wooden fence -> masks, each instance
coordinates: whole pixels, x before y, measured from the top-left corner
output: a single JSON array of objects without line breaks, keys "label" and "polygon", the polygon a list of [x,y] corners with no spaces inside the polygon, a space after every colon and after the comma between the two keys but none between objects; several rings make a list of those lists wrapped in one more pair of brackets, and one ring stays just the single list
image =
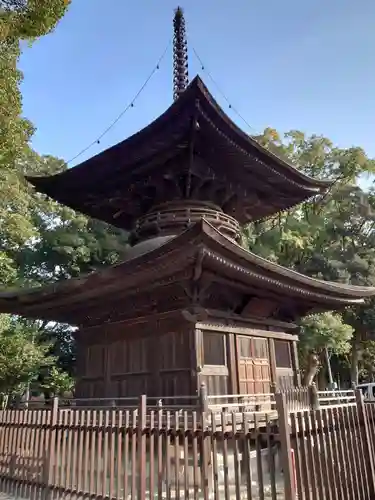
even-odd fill
[{"label": "wooden fence", "polygon": [[286,496],[292,500],[298,499],[307,500],[369,500],[375,498],[374,470],[375,418],[375,405],[371,403],[364,403],[362,394],[358,391],[354,396],[348,396],[344,403],[337,397],[327,394],[322,399],[323,405],[318,401],[316,408],[289,412],[285,395],[279,394],[279,427]]},{"label": "wooden fence", "polygon": [[103,500],[198,499],[256,499],[370,500],[374,495],[375,405],[364,405],[361,394],[347,393],[319,393],[300,390],[274,395],[268,409],[264,406],[253,411],[253,396],[214,407],[208,399],[200,409],[148,405],[146,396],[140,396],[137,405],[127,408],[113,407],[59,406],[57,399],[50,408],[11,409],[0,411],[0,491],[18,497],[52,499],[66,497],[90,497]]}]

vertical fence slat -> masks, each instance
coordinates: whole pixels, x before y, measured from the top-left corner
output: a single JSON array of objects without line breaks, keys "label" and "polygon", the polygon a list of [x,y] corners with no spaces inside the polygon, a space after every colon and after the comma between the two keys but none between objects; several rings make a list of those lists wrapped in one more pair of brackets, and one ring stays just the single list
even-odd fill
[{"label": "vertical fence slat", "polygon": [[356,407],[352,405],[347,407],[347,415],[351,430],[351,438],[354,456],[357,475],[358,493],[359,497],[364,500],[366,499],[366,495],[365,491],[366,489],[364,477],[364,469],[366,468],[365,459],[364,455],[360,453],[360,443],[359,434],[360,430],[357,426],[357,422],[355,416],[358,411]]},{"label": "vertical fence slat", "polygon": [[311,413],[314,417],[314,410],[309,410],[303,413],[304,420],[304,424],[306,432],[306,443],[307,453],[308,465],[311,481],[311,492],[313,500],[319,500],[317,483],[320,479],[317,474],[316,470],[316,466],[314,450],[313,441],[311,422]]},{"label": "vertical fence slat", "polygon": [[180,455],[179,438],[180,430],[179,413],[177,410],[174,415],[175,428],[174,447],[175,472],[175,496],[176,500],[180,500],[180,483],[179,479],[180,465]]},{"label": "vertical fence slat", "polygon": [[137,425],[139,422],[139,417],[138,410],[133,410],[132,415],[132,421],[131,444],[131,498],[136,498],[137,492]]},{"label": "vertical fence slat", "polygon": [[291,453],[290,429],[288,419],[288,409],[285,396],[281,393],[276,393],[275,396],[279,421],[279,429],[281,445],[281,453],[284,477],[284,483],[285,497],[291,500],[295,500],[294,480],[293,475]]},{"label": "vertical fence slat", "polygon": [[[219,499],[219,486],[218,463],[218,440],[215,415],[214,413],[210,413],[211,429],[211,438],[212,460],[212,470],[213,484],[214,500]],[[222,433],[219,434],[222,435]]]},{"label": "vertical fence slat", "polygon": [[[22,413],[24,413],[20,410],[15,411],[16,436],[15,443],[15,456],[14,465],[15,469],[14,472],[15,482],[13,490],[16,497],[19,496],[20,488],[19,474],[20,466],[20,453],[21,445]],[[2,450],[0,446],[0,454]],[[1,467],[0,469],[0,475],[1,473]],[[33,450],[35,448],[32,446]],[[0,483],[1,485],[1,478]]]},{"label": "vertical fence slat", "polygon": [[97,449],[97,443],[100,437],[99,431],[98,429],[99,425],[98,418],[98,411],[93,409],[92,414],[92,427],[90,448],[90,457],[89,490],[89,494],[94,496],[95,492],[95,482],[97,471],[96,472]]},{"label": "vertical fence slat", "polygon": [[209,460],[209,447],[210,443],[207,435],[206,428],[206,422],[207,414],[204,412],[202,412],[200,422],[200,460],[201,482],[201,487],[203,491],[203,496],[204,500],[209,500],[209,466],[208,468]]},{"label": "vertical fence slat", "polygon": [[110,419],[109,444],[109,485],[108,494],[109,498],[114,498],[115,494],[115,466],[116,458],[118,461],[118,449],[117,445],[118,439],[118,428],[116,424],[117,414],[115,410],[112,409]]},{"label": "vertical fence slat", "polygon": [[77,466],[77,472],[76,481],[77,495],[84,491],[84,478],[86,471],[84,461],[84,448],[85,444],[86,430],[88,426],[87,417],[87,412],[84,410],[80,411],[76,410],[76,425],[78,436],[78,443]]},{"label": "vertical fence slat", "polygon": [[337,439],[338,451],[339,452],[338,457],[339,463],[341,463],[344,476],[344,483],[345,487],[343,488],[344,498],[347,498],[347,500],[351,500],[353,496],[350,465],[348,462],[347,449],[345,442],[345,437],[343,432],[342,423],[342,419],[337,407],[332,408],[332,414],[335,422]]},{"label": "vertical fence slat", "polygon": [[317,476],[319,479],[316,486],[320,499],[325,500],[328,498],[328,493],[325,487],[326,485],[324,479],[324,473],[322,465],[322,454],[321,441],[319,435],[322,431],[318,424],[317,419],[318,414],[319,410],[319,404],[315,410],[310,412],[311,424],[313,451],[314,461],[316,465]]},{"label": "vertical fence slat", "polygon": [[199,464],[198,453],[198,422],[197,413],[198,412],[194,411],[192,417],[192,440],[193,462],[193,472],[194,494],[194,500],[199,500],[199,492],[200,482],[201,478],[198,475],[199,467],[198,462]]},{"label": "vertical fence slat", "polygon": [[184,411],[183,420],[184,431],[183,437],[184,459],[184,490],[185,500],[189,500],[190,493],[189,490],[189,471],[190,467],[189,460],[189,440],[190,436],[189,429],[189,415],[187,411]]},{"label": "vertical fence slat", "polygon": [[138,431],[137,433],[138,441],[137,445],[138,447],[138,469],[139,473],[138,494],[138,500],[145,500],[146,492],[146,425],[146,415],[147,409],[146,407],[147,403],[145,395],[141,395],[139,403]]},{"label": "vertical fence slat", "polygon": [[102,450],[103,448],[104,434],[105,430],[103,426],[103,410],[98,410],[98,423],[97,446],[96,469],[96,485],[94,493],[98,496],[101,495],[102,488],[103,470],[103,454]]},{"label": "vertical fence slat", "polygon": [[359,389],[355,393],[356,397],[356,401],[359,421],[361,422],[362,426],[364,450],[366,453],[366,460],[368,464],[368,484],[370,489],[370,493],[371,497],[375,495],[375,461],[373,451],[371,448],[371,438],[374,444],[374,427],[375,423],[372,419],[371,433],[370,429],[367,411],[363,398],[363,394]]},{"label": "vertical fence slat", "polygon": [[344,457],[341,454],[338,443],[339,436],[337,423],[332,408],[327,408],[328,422],[332,430],[330,434],[331,438],[332,445],[333,459],[335,466],[334,468],[335,470],[337,485],[337,491],[340,498],[347,498],[347,489],[344,487],[345,485],[346,472],[342,462]]},{"label": "vertical fence slat", "polygon": [[122,483],[122,475],[126,473],[126,469],[123,469],[123,458],[122,454],[123,434],[124,431],[123,426],[123,411],[119,410],[117,415],[117,419],[116,421],[117,427],[116,431],[117,435],[117,450],[116,457],[117,461],[116,478],[116,491],[115,495],[118,500],[122,497],[122,489],[121,491]]},{"label": "vertical fence slat", "polygon": [[272,447],[272,423],[269,415],[266,415],[266,424],[267,446],[267,451],[269,471],[270,481],[271,496],[272,500],[277,500],[276,476],[275,458],[274,453]]},{"label": "vertical fence slat", "polygon": [[82,488],[83,492],[86,496],[89,492],[89,468],[90,448],[91,436],[93,431],[92,422],[92,416],[91,410],[85,410],[85,423],[83,435],[84,444],[83,461],[83,467]]},{"label": "vertical fence slat", "polygon": [[132,430],[130,419],[130,410],[125,410],[125,416],[124,451],[124,463],[123,486],[123,498],[126,499],[128,498],[129,490],[129,469],[132,469],[132,465],[130,463],[130,458],[129,445],[130,437]]},{"label": "vertical fence slat", "polygon": [[326,464],[327,466],[327,472],[329,480],[328,490],[329,494],[329,500],[335,500],[338,495],[337,480],[337,476],[338,472],[336,469],[334,459],[332,444],[332,434],[334,431],[331,427],[328,417],[328,410],[329,409],[325,408],[321,410],[322,427],[323,425],[324,431],[325,451],[327,454]]},{"label": "vertical fence slat", "polygon": [[358,446],[358,443],[356,443],[354,437],[355,437],[354,430],[351,419],[350,420],[349,407],[345,406],[340,409],[342,413],[343,417],[343,425],[345,429],[345,434],[346,440],[348,447],[348,452],[349,458],[351,465],[351,470],[353,489],[356,492],[357,498],[361,498],[361,487],[359,479],[358,468],[359,465],[355,451],[356,446]]},{"label": "vertical fence slat", "polygon": [[232,423],[233,443],[234,465],[235,490],[236,500],[240,500],[241,496],[241,481],[240,470],[239,447],[239,438],[237,430],[237,413],[232,413]]},{"label": "vertical fence slat", "polygon": [[155,428],[156,424],[155,419],[155,411],[152,410],[150,413],[150,421],[149,444],[149,492],[155,492],[155,455],[156,451],[155,444],[155,435],[156,437]]},{"label": "vertical fence slat", "polygon": [[264,480],[263,474],[262,451],[262,445],[261,441],[262,437],[260,432],[260,428],[259,415],[254,414],[254,427],[255,443],[256,461],[257,467],[258,489],[259,500],[264,500]]},{"label": "vertical fence slat", "polygon": [[[296,477],[297,495],[299,500],[303,500],[306,498],[304,488],[303,478],[302,471],[302,467],[306,465],[301,458],[301,439],[303,440],[303,434],[301,438],[296,413],[290,413],[289,417],[291,424],[291,433],[294,437],[294,449],[296,469]],[[276,500],[276,495],[272,495],[272,500]]]},{"label": "vertical fence slat", "polygon": [[54,482],[55,482],[55,491],[53,497],[58,499],[59,493],[59,488],[61,484],[61,448],[63,436],[62,423],[62,416],[61,411],[58,411],[57,414],[56,438],[56,466]]},{"label": "vertical fence slat", "polygon": [[103,462],[102,475],[101,494],[104,498],[108,496],[108,449],[109,445],[110,423],[110,416],[108,410],[104,412],[103,442]]},{"label": "vertical fence slat", "polygon": [[155,430],[157,437],[157,460],[158,482],[157,490],[158,492],[158,500],[161,500],[163,497],[163,442],[165,441],[164,436],[162,421],[163,417],[163,413],[161,409],[157,411],[158,418],[157,429]]},{"label": "vertical fence slat", "polygon": [[243,410],[242,417],[243,441],[244,442],[243,449],[243,461],[246,480],[247,500],[253,500],[252,483],[252,479],[251,456],[251,435],[249,425],[249,415]]},{"label": "vertical fence slat", "polygon": [[[223,457],[224,479],[224,488],[225,500],[229,500],[230,498],[229,483],[229,477],[228,454],[228,441],[224,436],[223,443]],[[221,412],[221,425],[223,434],[225,433],[226,429],[226,416],[225,412]]]},{"label": "vertical fence slat", "polygon": [[55,484],[56,462],[57,459],[56,454],[56,439],[57,433],[56,429],[58,417],[58,398],[54,398],[53,403],[52,410],[50,413],[50,417],[46,425],[49,426],[49,435],[46,444],[45,452],[46,458],[48,462],[46,484],[45,486],[46,490],[46,498],[52,498]]},{"label": "vertical fence slat", "polygon": [[319,454],[320,458],[320,462],[322,477],[322,483],[324,487],[325,497],[328,500],[333,500],[332,498],[331,483],[333,479],[330,475],[330,466],[332,465],[329,460],[328,453],[327,439],[329,431],[323,419],[324,409],[319,408],[316,412],[316,427],[318,431]]},{"label": "vertical fence slat", "polygon": [[66,465],[67,469],[66,476],[66,485],[69,490],[72,490],[72,470],[74,466],[73,461],[74,463],[73,452],[73,442],[74,414],[72,410],[68,410],[68,418],[67,441],[67,461]]}]

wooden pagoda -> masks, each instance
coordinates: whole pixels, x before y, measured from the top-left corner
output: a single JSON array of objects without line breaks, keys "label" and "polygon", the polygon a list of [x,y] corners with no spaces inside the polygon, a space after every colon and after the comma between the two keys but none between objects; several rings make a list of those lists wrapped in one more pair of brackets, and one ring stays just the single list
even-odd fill
[{"label": "wooden pagoda", "polygon": [[123,261],[104,270],[42,288],[0,294],[0,311],[75,325],[78,352],[76,397],[126,397],[145,393],[153,397],[192,395],[204,381],[210,394],[266,393],[278,387],[289,387],[299,383],[296,319],[313,311],[335,310],[363,302],[364,298],[375,295],[375,289],[325,282],[302,275],[261,258],[240,246],[240,227],[293,206],[308,198],[325,192],[330,183],[310,178],[262,147],[234,124],[220,107],[198,76],[187,85],[187,59],[183,17],[180,10],[175,15],[175,101],[164,114],[138,133],[79,165],[60,174],[28,179],[37,190],[78,211],[131,232],[133,244],[127,251]]}]

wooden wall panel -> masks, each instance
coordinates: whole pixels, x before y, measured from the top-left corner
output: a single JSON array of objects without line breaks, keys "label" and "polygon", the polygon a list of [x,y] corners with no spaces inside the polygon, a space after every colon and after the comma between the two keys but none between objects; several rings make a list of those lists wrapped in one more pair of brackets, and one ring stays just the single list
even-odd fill
[{"label": "wooden wall panel", "polygon": [[194,394],[195,391],[192,382],[193,374],[192,358],[191,353],[194,348],[194,339],[193,330],[183,330],[165,333],[158,338],[158,357],[157,372],[159,381],[158,386],[158,396],[163,397]]}]

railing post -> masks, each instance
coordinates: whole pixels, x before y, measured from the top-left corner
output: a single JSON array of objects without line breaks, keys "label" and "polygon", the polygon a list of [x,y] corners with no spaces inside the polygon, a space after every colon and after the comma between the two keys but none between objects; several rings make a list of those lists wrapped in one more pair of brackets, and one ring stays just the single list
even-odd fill
[{"label": "railing post", "polygon": [[200,409],[201,413],[207,413],[208,411],[208,398],[207,387],[205,383],[203,381],[200,386],[199,399],[200,405]]},{"label": "railing post", "polygon": [[[362,429],[364,434],[364,447],[367,451],[368,456],[367,457],[369,465],[369,479],[371,490],[371,494],[375,495],[375,463],[374,459],[373,452],[371,445],[375,436],[371,440],[369,423],[367,415],[367,409],[366,409],[362,392],[356,388],[355,392],[356,402],[358,414],[359,423],[363,425]],[[361,433],[361,426],[359,430]]]},{"label": "railing post", "polygon": [[308,386],[308,397],[310,408],[310,409],[315,410],[319,409],[320,405],[319,400],[317,388],[315,384],[311,384],[313,385]]},{"label": "railing post", "polygon": [[45,441],[45,451],[44,455],[45,465],[44,496],[43,494],[44,500],[48,500],[52,496],[52,492],[55,485],[54,482],[56,462],[55,454],[57,429],[56,428],[58,423],[59,401],[59,397],[53,398],[50,421],[47,429],[46,430],[47,435]]},{"label": "railing post", "polygon": [[285,394],[279,392],[275,394],[276,406],[278,414],[279,430],[281,449],[281,458],[284,480],[285,498],[289,500],[296,500],[296,492],[294,486],[294,475],[292,457],[292,452],[290,434],[288,407]]},{"label": "railing post", "polygon": [[141,395],[139,399],[138,420],[137,438],[138,456],[138,469],[139,473],[138,496],[138,500],[145,500],[146,494],[146,437],[147,413],[147,395]]}]

